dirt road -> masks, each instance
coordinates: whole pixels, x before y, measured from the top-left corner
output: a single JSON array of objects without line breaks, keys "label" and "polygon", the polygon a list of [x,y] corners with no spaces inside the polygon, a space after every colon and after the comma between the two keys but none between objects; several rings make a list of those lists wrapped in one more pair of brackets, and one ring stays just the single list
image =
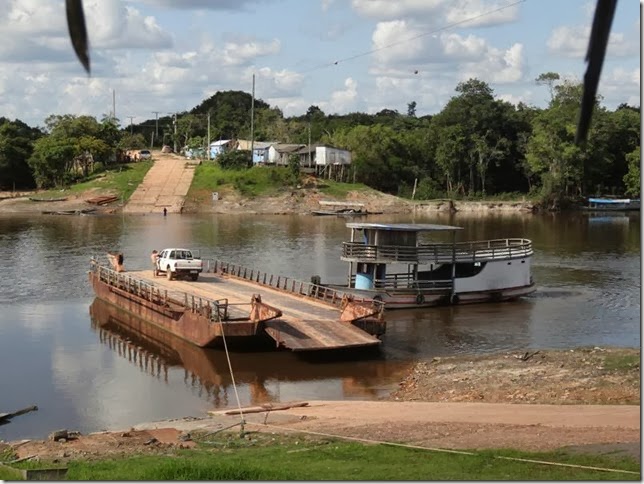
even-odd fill
[{"label": "dirt road", "polygon": [[132,195],[123,210],[126,213],[143,213],[162,212],[165,207],[168,213],[178,213],[182,211],[185,198],[193,179],[195,165],[184,158],[174,154],[165,154],[157,151],[153,153],[155,162],[146,175],[143,181]]}]

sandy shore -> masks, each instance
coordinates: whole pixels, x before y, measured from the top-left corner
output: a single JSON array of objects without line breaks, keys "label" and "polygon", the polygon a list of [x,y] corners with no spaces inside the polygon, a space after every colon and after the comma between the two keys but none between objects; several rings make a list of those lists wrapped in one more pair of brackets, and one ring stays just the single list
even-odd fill
[{"label": "sandy shore", "polygon": [[[182,213],[212,213],[231,214],[235,213],[258,214],[307,214],[320,209],[319,200],[332,200],[317,189],[304,189],[297,189],[272,197],[245,198],[231,193],[223,194],[219,200],[206,202],[193,200],[186,198],[183,204]],[[447,200],[423,201],[412,201],[386,194],[370,191],[372,192],[349,192],[346,201],[362,203],[368,212],[381,212],[385,214],[407,213],[426,214],[454,211],[472,213],[530,213],[533,209],[533,203],[522,201],[507,202],[485,201],[457,201],[451,202]],[[46,211],[65,211],[97,208],[99,213],[120,213],[123,209],[123,204],[119,201],[104,206],[98,207],[85,201],[89,198],[112,193],[93,191],[72,195],[61,190],[59,197],[67,197],[65,201],[41,202],[30,201],[29,197],[39,197],[38,192],[22,192],[15,194],[0,191],[0,213],[24,213],[34,214]]]}]

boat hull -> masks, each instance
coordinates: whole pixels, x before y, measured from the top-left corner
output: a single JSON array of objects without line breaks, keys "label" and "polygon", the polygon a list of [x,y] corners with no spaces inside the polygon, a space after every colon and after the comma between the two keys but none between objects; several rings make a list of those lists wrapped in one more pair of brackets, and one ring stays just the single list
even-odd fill
[{"label": "boat hull", "polygon": [[415,283],[417,288],[400,288],[392,287],[360,289],[345,286],[342,289],[360,296],[383,301],[385,305],[385,310],[396,309],[409,309],[454,304],[466,304],[488,302],[498,302],[510,300],[530,294],[536,289],[531,276],[531,257],[527,256],[511,259],[489,261],[481,265],[481,270],[468,277],[458,277],[454,279],[452,290],[450,281],[442,281],[448,285],[437,287],[431,279],[424,280],[419,278]]},{"label": "boat hull", "polygon": [[[96,272],[90,270],[89,279],[95,293],[96,297],[140,318],[149,323],[176,336],[201,347],[215,346],[222,337],[222,324],[212,321],[205,315],[182,308],[175,308],[152,301],[108,284],[102,281]],[[235,321],[235,324],[226,324],[225,337],[252,336],[259,335],[262,331],[261,323],[250,321]]]},{"label": "boat hull", "polygon": [[385,304],[385,310],[425,308],[446,305],[467,304],[510,301],[533,293],[537,289],[533,283],[525,286],[491,290],[455,293],[453,298],[450,291],[421,290],[413,293],[392,290],[388,291],[376,290],[364,290],[344,287],[343,289],[362,297],[382,300]]}]

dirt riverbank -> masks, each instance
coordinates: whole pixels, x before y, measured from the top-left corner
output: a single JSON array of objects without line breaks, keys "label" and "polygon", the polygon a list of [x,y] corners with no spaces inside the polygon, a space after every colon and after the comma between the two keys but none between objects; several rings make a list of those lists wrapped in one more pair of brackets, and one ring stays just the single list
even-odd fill
[{"label": "dirt riverbank", "polygon": [[[478,357],[454,357],[418,363],[389,397],[381,401],[308,402],[308,406],[286,410],[245,415],[250,440],[255,433],[312,432],[382,441],[401,442],[428,447],[458,449],[511,448],[533,451],[567,448],[572,451],[626,455],[639,458],[640,452],[640,350],[592,348],[560,351],[514,352]],[[80,458],[101,458],[107,455],[128,455],[134,453],[167,453],[173,449],[192,446],[199,435],[218,430],[240,421],[239,417],[220,414],[143,424],[132,429],[92,434],[61,442],[48,440],[11,443],[11,450],[19,457],[34,455],[44,459],[63,461]],[[240,433],[238,426],[230,431]]]},{"label": "dirt riverbank", "polygon": [[[183,204],[182,213],[211,213],[232,214],[236,213],[257,214],[307,214],[322,208],[318,202],[325,200],[347,201],[361,203],[367,212],[388,214],[407,213],[425,214],[454,211],[465,212],[498,212],[502,213],[529,212],[533,211],[533,204],[526,201],[503,202],[489,201],[453,201],[445,200],[423,201],[412,201],[375,191],[350,191],[345,199],[339,200],[324,194],[316,188],[303,188],[291,190],[276,196],[265,196],[253,198],[243,197],[231,190],[224,190],[217,201],[206,201],[186,198]],[[38,192],[22,192],[16,193],[0,192],[0,213],[32,213],[73,211],[97,207],[88,203],[87,199],[103,195],[113,195],[109,192],[93,190],[72,195],[62,190],[57,198],[67,198],[59,201],[33,201],[29,199],[40,197]],[[120,213],[124,207],[120,200],[97,208],[99,213]]]}]

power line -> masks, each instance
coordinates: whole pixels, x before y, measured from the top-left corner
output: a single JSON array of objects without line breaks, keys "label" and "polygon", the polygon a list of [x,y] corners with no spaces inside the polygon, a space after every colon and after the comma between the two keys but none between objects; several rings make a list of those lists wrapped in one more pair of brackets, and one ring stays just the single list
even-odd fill
[{"label": "power line", "polygon": [[391,47],[405,43],[430,35],[447,30],[459,25],[481,18],[517,5],[526,1],[527,0],[519,0],[512,3],[482,13],[447,25],[434,30],[424,32],[408,38],[404,39],[376,48],[328,63],[318,65],[307,70],[300,71],[304,74],[325,68],[334,66],[341,63],[357,59]]}]

